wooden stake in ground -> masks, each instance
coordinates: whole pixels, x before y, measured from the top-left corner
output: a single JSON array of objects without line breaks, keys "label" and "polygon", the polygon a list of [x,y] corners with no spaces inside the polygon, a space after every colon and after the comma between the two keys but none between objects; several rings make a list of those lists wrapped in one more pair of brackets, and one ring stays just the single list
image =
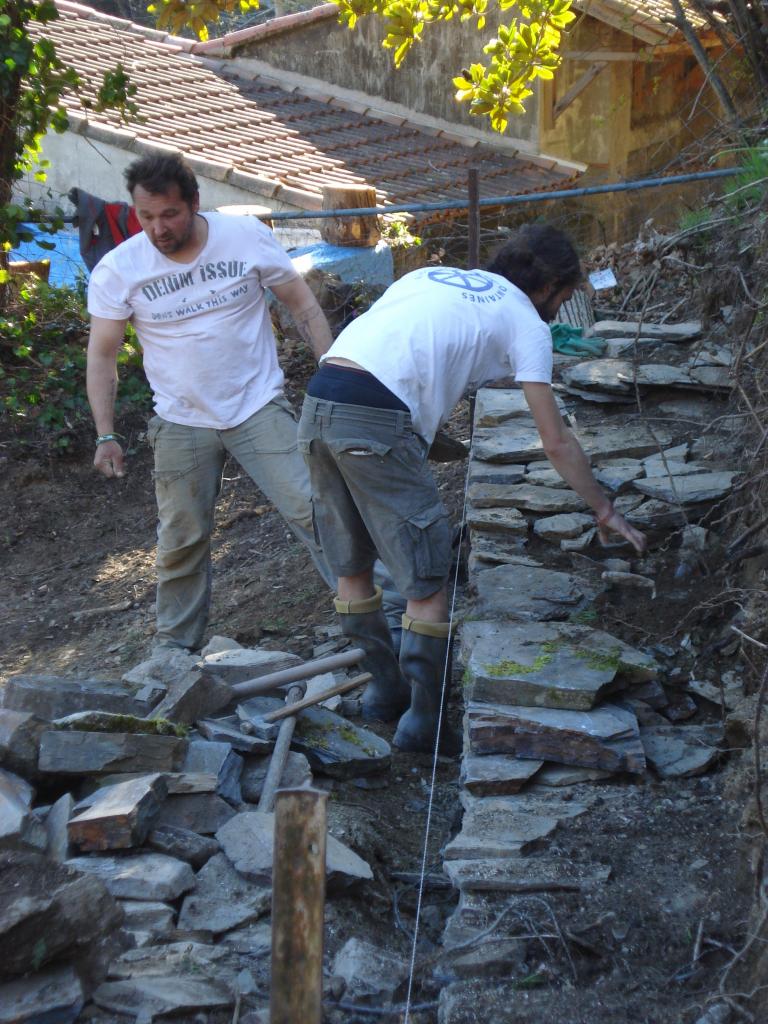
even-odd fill
[{"label": "wooden stake in ground", "polygon": [[[376,245],[381,237],[377,215],[360,216],[351,216],[323,218],[320,223],[320,229],[323,240],[334,245],[359,247]],[[323,185],[323,210],[360,209],[376,207],[376,192],[374,188],[365,184]]]},{"label": "wooden stake in ground", "polygon": [[270,995],[270,1024],[322,1024],[322,967],[326,856],[326,793],[310,789],[280,791],[277,797],[275,816],[273,869],[271,986]]}]

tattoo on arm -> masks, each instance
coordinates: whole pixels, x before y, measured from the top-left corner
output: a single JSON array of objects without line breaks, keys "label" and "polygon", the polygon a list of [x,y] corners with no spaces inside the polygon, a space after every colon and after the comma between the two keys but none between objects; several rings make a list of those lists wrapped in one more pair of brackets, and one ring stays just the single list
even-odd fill
[{"label": "tattoo on arm", "polygon": [[294,314],[294,321],[301,337],[310,347],[318,358],[330,345],[332,338],[326,317],[319,305],[312,305]]}]

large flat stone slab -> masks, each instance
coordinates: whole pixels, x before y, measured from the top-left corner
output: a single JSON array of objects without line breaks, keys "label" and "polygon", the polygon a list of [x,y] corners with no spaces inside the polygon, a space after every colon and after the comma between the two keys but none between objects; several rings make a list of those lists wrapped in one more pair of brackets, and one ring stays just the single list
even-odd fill
[{"label": "large flat stone slab", "polygon": [[466,666],[465,691],[466,700],[525,706],[589,710],[608,693],[631,683],[655,678],[659,669],[653,658],[633,648],[607,633],[571,623],[534,622],[525,624],[474,621],[465,624],[462,633],[462,651]]},{"label": "large flat stone slab", "polygon": [[702,331],[702,321],[656,324],[650,323],[645,320],[641,322],[631,321],[601,320],[593,324],[587,333],[591,337],[598,337],[602,338],[613,337],[633,338],[639,335],[660,342],[687,342],[699,337]]},{"label": "large flat stone slab", "polygon": [[469,486],[468,495],[469,502],[475,508],[515,508],[522,511],[550,514],[581,511],[588,506],[580,496],[567,488],[552,487],[536,484],[522,483],[517,485],[475,484]]},{"label": "large flat stone slab", "polygon": [[36,775],[39,750],[40,735],[47,727],[46,722],[32,713],[5,708],[0,708],[0,766],[10,771],[29,779]]},{"label": "large flat stone slab", "polygon": [[524,552],[527,544],[527,539],[523,536],[512,534],[506,537],[503,533],[478,531],[473,529],[469,532],[471,549],[468,560],[468,569],[471,577],[478,572],[494,566],[517,563],[522,552]]},{"label": "large flat stone slab", "polygon": [[526,796],[492,797],[478,798],[463,792],[462,801],[465,810],[461,830],[445,847],[443,852],[444,860],[463,860],[517,857],[550,836],[562,821],[581,815],[588,809],[586,804],[558,799],[540,800]]},{"label": "large flat stone slab", "polygon": [[509,755],[490,755],[478,756],[467,751],[462,758],[460,782],[467,791],[476,796],[502,796],[516,794],[533,778],[545,762],[528,759],[522,759]]},{"label": "large flat stone slab", "polygon": [[31,805],[34,794],[33,788],[23,779],[13,773],[0,768],[0,850],[46,849],[47,837],[44,827],[31,812]]},{"label": "large flat stone slab", "polygon": [[[385,740],[374,733],[325,708],[315,706],[303,710],[297,717],[291,748],[305,755],[313,771],[335,778],[354,778],[388,770],[391,760],[391,748]],[[238,706],[238,713],[246,720],[252,716],[257,719],[267,712],[283,706],[283,702],[270,697],[256,697],[243,702]]]},{"label": "large flat stone slab", "polygon": [[203,659],[204,666],[230,685],[261,677],[302,663],[302,658],[290,652],[270,651],[260,649],[238,648],[211,653]]},{"label": "large flat stone slab", "polygon": [[109,786],[97,791],[91,805],[69,820],[67,827],[69,842],[83,852],[131,848],[142,844],[159,813],[161,805],[167,794],[167,787],[162,775],[156,774]]},{"label": "large flat stone slab", "polygon": [[217,935],[251,922],[269,912],[271,904],[271,889],[269,885],[257,885],[243,877],[224,854],[218,853],[197,874],[195,891],[184,898],[178,924],[180,929],[203,932],[207,931]]},{"label": "large flat stone slab", "polygon": [[531,413],[522,389],[500,388],[479,388],[475,397],[474,427],[495,427],[511,419],[522,418],[531,419]]},{"label": "large flat stone slab", "polygon": [[192,1013],[231,1007],[235,1000],[234,994],[228,985],[215,979],[168,975],[164,976],[140,977],[102,983],[94,992],[93,999],[97,1006],[122,1014],[131,1015],[136,1019],[151,1020],[156,1016],[176,1014],[186,1012]]},{"label": "large flat stone slab", "polygon": [[[599,459],[622,457],[627,458],[641,458],[658,451],[658,447],[671,443],[673,435],[666,427],[656,424],[653,435],[641,419],[622,425],[604,423],[598,427],[584,427],[579,429],[579,441],[590,458]],[[525,463],[546,458],[536,426],[515,423],[494,429],[484,428],[475,431],[473,438],[473,449],[475,458],[488,462],[515,463]]]},{"label": "large flat stone slab", "polygon": [[636,718],[631,712],[608,703],[592,711],[576,711],[470,704],[466,714],[471,751],[477,754],[494,753],[510,753],[518,756],[606,770],[639,773],[645,771],[645,757]]},{"label": "large flat stone slab", "polygon": [[94,875],[101,880],[112,895],[119,898],[159,901],[173,900],[195,886],[195,876],[188,863],[157,853],[142,853],[118,857],[108,856],[86,856],[73,858],[66,862],[66,866]]},{"label": "large flat stone slab", "polygon": [[[240,813],[217,832],[216,837],[221,844],[223,850],[238,872],[250,881],[266,885],[271,884],[273,858],[274,814],[255,811]],[[370,867],[364,860],[329,833],[327,837],[326,868],[329,883],[343,881],[350,882],[373,877]]]},{"label": "large flat stone slab", "polygon": [[190,830],[169,825],[159,825],[148,834],[146,845],[158,852],[189,863],[194,869],[202,868],[209,859],[220,851],[220,846],[216,840],[196,833]]},{"label": "large flat stone slab", "polygon": [[558,543],[563,540],[570,540],[580,537],[583,533],[594,528],[595,521],[593,516],[579,512],[571,512],[558,514],[537,519],[534,525],[534,531],[536,535],[553,542]]},{"label": "large flat stone slab", "polygon": [[709,726],[653,726],[640,729],[640,735],[648,762],[660,776],[668,778],[677,778],[696,776],[702,774],[722,756],[722,751],[718,748],[717,743],[722,734],[720,728]]},{"label": "large flat stone slab", "polygon": [[676,475],[660,475],[645,479],[637,479],[633,485],[635,489],[652,498],[674,504],[678,502],[685,504],[718,500],[728,495],[732,488],[732,483],[736,473],[728,471],[715,471]]},{"label": "large flat stone slab", "polygon": [[645,471],[642,461],[637,459],[618,458],[601,461],[594,469],[594,474],[599,483],[614,494],[622,493],[628,489],[633,481],[643,476]]},{"label": "large flat stone slab", "polygon": [[118,681],[33,674],[22,674],[9,677],[3,691],[2,706],[20,711],[32,712],[48,722],[78,712],[89,710],[99,710],[142,717],[150,712],[155,704],[137,696],[139,686]]},{"label": "large flat stone slab", "polygon": [[532,484],[538,486],[544,486],[559,489],[565,489],[569,486],[552,464],[548,462],[542,463],[532,463],[528,468],[525,480],[526,484]]},{"label": "large flat stone slab", "polygon": [[74,1024],[85,1004],[85,996],[80,980],[72,967],[64,966],[20,979],[0,986],[0,1024]]},{"label": "large flat stone slab", "polygon": [[107,733],[51,730],[42,734],[40,744],[39,771],[59,775],[88,775],[121,772],[133,773],[137,772],[146,773],[173,771],[181,766],[187,750],[187,741],[179,737],[120,733]]},{"label": "large flat stone slab", "polygon": [[476,458],[471,458],[469,472],[469,484],[513,484],[522,482],[526,474],[526,466],[521,464],[493,463],[482,461]]},{"label": "large flat stone slab", "polygon": [[529,526],[527,520],[518,509],[511,507],[480,508],[470,505],[467,511],[466,520],[470,530],[505,535],[520,536],[524,537],[528,535]]},{"label": "large flat stone slab", "polygon": [[499,565],[480,574],[477,579],[477,599],[475,609],[480,616],[496,616],[522,621],[550,620],[563,619],[580,610],[594,599],[599,592],[599,588],[572,574],[524,565]]},{"label": "large flat stone slab", "polygon": [[165,801],[156,820],[156,824],[190,830],[201,835],[212,835],[236,813],[230,804],[214,793],[190,794],[169,796]]},{"label": "large flat stone slab", "polygon": [[391,1002],[398,988],[408,976],[409,966],[407,961],[388,952],[369,942],[353,937],[348,940],[335,956],[332,966],[332,976],[343,978],[346,985],[345,996],[354,999],[376,998],[385,1005]]},{"label": "large flat stone slab", "polygon": [[91,962],[80,965],[87,968],[94,967],[105,953],[118,952],[121,944],[110,948],[110,943],[119,937],[122,915],[114,900],[100,880],[51,861],[39,853],[0,853],[0,977],[14,977],[64,957],[81,961],[84,956]]},{"label": "large flat stone slab", "polygon": [[[189,744],[185,760],[182,766],[183,773],[196,774],[200,773],[213,775],[215,779],[215,790],[220,796],[235,803],[241,802],[240,780],[244,764],[243,758],[233,751],[231,744],[204,740],[192,740]],[[173,791],[169,786],[169,792]]]},{"label": "large flat stone slab", "polygon": [[445,860],[443,867],[454,887],[463,892],[482,892],[487,891],[517,893],[566,892],[581,892],[598,887],[610,879],[612,870],[609,866],[576,864],[568,860],[545,857],[520,857],[504,859],[497,858],[481,860]]}]

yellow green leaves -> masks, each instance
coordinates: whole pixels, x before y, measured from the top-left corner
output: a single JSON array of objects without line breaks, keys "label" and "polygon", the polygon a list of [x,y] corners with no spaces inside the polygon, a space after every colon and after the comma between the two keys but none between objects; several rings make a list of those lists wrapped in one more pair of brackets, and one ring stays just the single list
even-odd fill
[{"label": "yellow green leaves", "polygon": [[[501,11],[515,7],[519,16],[498,27],[496,35],[481,48],[489,59],[488,64],[474,63],[453,78],[457,101],[468,103],[470,114],[488,117],[494,130],[504,132],[510,115],[524,114],[524,103],[532,94],[531,84],[538,78],[551,79],[560,62],[558,52],[562,32],[576,17],[570,9],[571,0],[496,0]],[[485,26],[488,0],[333,0],[339,9],[339,20],[353,29],[359,18],[372,13],[378,14],[384,19],[386,34],[381,45],[394,51],[394,66],[399,68],[413,44],[420,41],[430,22],[455,20],[458,24],[472,19],[480,32]]]},{"label": "yellow green leaves", "polygon": [[188,28],[195,32],[200,40],[206,40],[208,36],[208,24],[217,22],[222,13],[233,13],[238,10],[242,12],[259,7],[259,0],[158,0],[146,9],[156,15],[158,27],[174,34],[180,33],[183,29]]}]

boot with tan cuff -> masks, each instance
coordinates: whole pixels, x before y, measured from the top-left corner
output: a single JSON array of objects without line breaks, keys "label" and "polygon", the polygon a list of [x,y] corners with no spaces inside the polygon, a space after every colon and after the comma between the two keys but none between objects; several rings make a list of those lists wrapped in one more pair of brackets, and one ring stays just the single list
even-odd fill
[{"label": "boot with tan cuff", "polygon": [[[400,654],[400,667],[411,688],[411,706],[399,721],[392,745],[404,751],[433,753],[435,746],[442,702],[443,709],[438,750],[441,755],[452,757],[458,755],[462,748],[461,739],[448,724],[445,708],[451,680],[452,667],[450,653],[450,623],[436,623],[413,619],[405,613],[402,618],[403,627]],[[443,691],[444,676],[447,683]]]},{"label": "boot with tan cuff", "polygon": [[365,650],[366,654],[361,664],[361,669],[371,674],[373,678],[367,685],[362,698],[362,718],[371,721],[376,720],[385,722],[397,720],[409,706],[411,699],[411,690],[400,669],[389,628],[382,607],[382,589],[376,585],[374,595],[367,599],[347,602],[335,597],[334,606],[339,617],[343,635]]}]

